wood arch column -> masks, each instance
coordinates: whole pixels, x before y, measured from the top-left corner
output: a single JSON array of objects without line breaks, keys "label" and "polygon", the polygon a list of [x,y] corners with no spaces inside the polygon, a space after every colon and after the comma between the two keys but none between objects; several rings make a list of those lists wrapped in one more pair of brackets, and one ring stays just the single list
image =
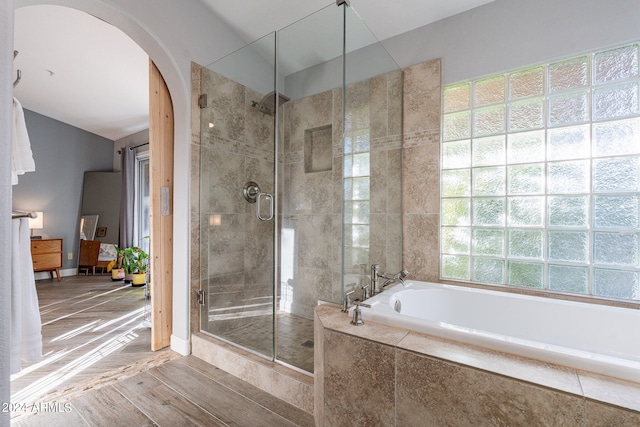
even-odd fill
[{"label": "wood arch column", "polygon": [[151,245],[150,249],[151,263],[151,347],[153,351],[169,346],[172,332],[173,248],[173,236],[174,146],[174,117],[172,100],[166,84],[160,72],[154,63],[150,60],[149,75],[149,136],[151,215]]}]

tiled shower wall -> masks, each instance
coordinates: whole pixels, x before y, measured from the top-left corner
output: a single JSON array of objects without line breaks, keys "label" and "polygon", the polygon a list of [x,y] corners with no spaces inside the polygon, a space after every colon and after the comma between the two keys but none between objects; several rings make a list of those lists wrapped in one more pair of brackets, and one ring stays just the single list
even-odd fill
[{"label": "tiled shower wall", "polygon": [[[282,219],[283,229],[294,241],[293,277],[283,277],[281,298],[290,298],[292,312],[311,319],[318,300],[340,302],[342,297],[341,277],[342,265],[342,187],[343,165],[342,128],[342,89],[336,89],[283,104],[283,166]],[[351,244],[351,228],[346,226],[347,243],[344,251],[347,288],[367,279],[360,276],[361,264],[367,267],[375,261],[384,269],[399,270],[401,265],[401,129],[402,73],[398,71],[386,74],[347,87],[345,133],[358,136],[361,150],[369,152],[370,162],[370,195],[363,202],[369,229],[368,248]],[[353,213],[348,204],[347,223]],[[283,256],[287,253],[283,246]]]},{"label": "tiled shower wall", "polygon": [[[243,322],[255,321],[255,314],[270,314],[272,307],[272,223],[260,221],[256,218],[256,204],[248,203],[241,194],[245,183],[251,181],[258,183],[262,192],[274,193],[274,179],[273,118],[260,112],[251,105],[252,101],[260,101],[262,95],[203,67],[201,86],[201,92],[207,94],[207,106],[197,112],[201,115],[200,184],[202,191],[200,195],[199,220],[201,237],[200,256],[203,287],[207,292],[211,307],[216,307],[216,313],[210,313],[210,319],[230,318],[234,320],[215,321],[215,332],[222,332],[242,326]],[[244,312],[252,315],[247,317],[239,314]]]},{"label": "tiled shower wall", "polygon": [[[371,148],[370,255],[367,259],[357,247],[344,252],[347,290],[365,278],[359,277],[360,264],[380,263],[383,271],[397,271],[403,267],[409,270],[413,278],[420,280],[438,280],[440,82],[440,60],[434,60],[348,86],[347,115],[357,126],[368,129]],[[282,227],[294,230],[296,238],[295,281],[308,281],[314,284],[298,291],[292,306],[300,315],[310,316],[310,309],[318,299],[340,302],[341,298],[341,207],[342,149],[339,131],[341,127],[341,90],[334,90],[284,104],[282,134],[281,179],[290,189],[281,197]],[[206,206],[200,207],[200,140],[207,144],[218,141],[205,122],[201,124],[198,103],[202,67],[193,63],[192,76],[192,156],[191,196],[192,206],[191,295],[191,331],[200,331],[199,307],[195,302],[201,279],[201,260],[208,260],[212,252],[200,247],[201,226],[209,233],[209,217]],[[304,173],[304,152],[305,130],[321,128],[331,126],[332,144],[332,171]],[[220,102],[219,108],[226,108],[226,113],[248,110],[255,117],[251,127],[271,118],[251,110],[246,103],[259,98],[259,94],[242,95],[235,83],[222,80],[222,87],[238,95],[237,99],[228,103]],[[239,126],[247,123],[242,120],[231,120],[215,132],[221,132],[219,142],[229,149],[241,150],[242,145],[223,135],[240,135]],[[268,167],[270,159],[260,146],[261,158],[251,160]],[[238,218],[254,214],[251,210],[234,214]],[[264,124],[252,132],[268,132]],[[237,229],[227,235],[241,237]],[[201,125],[206,127],[201,136]]]},{"label": "tiled shower wall", "polygon": [[441,61],[436,59],[404,69],[403,142],[403,171],[402,175],[403,213],[403,249],[402,259],[404,268],[409,270],[413,279],[427,281],[438,281],[439,277],[439,149],[441,114]]}]

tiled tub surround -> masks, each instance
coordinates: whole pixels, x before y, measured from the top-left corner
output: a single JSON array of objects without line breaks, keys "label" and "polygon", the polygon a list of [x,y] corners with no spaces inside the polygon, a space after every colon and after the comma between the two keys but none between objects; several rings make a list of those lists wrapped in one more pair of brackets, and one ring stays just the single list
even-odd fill
[{"label": "tiled tub surround", "polygon": [[594,372],[640,383],[640,341],[624,338],[634,336],[636,327],[640,322],[640,310],[556,299],[476,288],[414,281],[407,281],[402,285],[398,285],[367,300],[368,307],[361,307],[363,319],[481,346],[513,354]]},{"label": "tiled tub surround", "polygon": [[520,426],[546,425],[595,426],[599,425],[632,426],[640,425],[640,384],[491,350],[384,325],[369,321],[363,326],[354,326],[349,323],[350,318],[336,306],[327,304],[316,307],[315,330],[315,414],[317,426],[395,426],[497,426],[501,425]]}]

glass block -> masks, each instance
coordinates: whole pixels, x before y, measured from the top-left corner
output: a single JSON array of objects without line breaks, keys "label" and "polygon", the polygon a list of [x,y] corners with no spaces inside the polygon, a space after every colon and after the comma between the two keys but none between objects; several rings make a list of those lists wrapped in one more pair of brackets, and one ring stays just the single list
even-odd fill
[{"label": "glass block", "polygon": [[599,84],[611,81],[621,80],[632,77],[637,77],[639,72],[638,53],[638,45],[635,44],[597,53],[594,56],[594,74],[593,76],[594,84]]},{"label": "glass block", "polygon": [[602,120],[620,118],[638,114],[640,110],[639,105],[638,82],[633,82],[614,86],[608,86],[594,89],[593,94],[593,120]]},{"label": "glass block", "polygon": [[443,197],[451,197],[466,196],[470,195],[470,169],[463,169],[461,170],[446,170],[441,172],[442,194]]},{"label": "glass block", "polygon": [[508,266],[508,283],[515,286],[518,286],[534,288],[543,288],[543,265],[538,263],[532,263],[513,261],[509,261]]},{"label": "glass block", "polygon": [[351,133],[344,132],[343,137],[343,151],[345,155],[347,154],[351,154],[353,151],[353,139]]},{"label": "glass block", "polygon": [[585,193],[589,192],[590,164],[588,160],[580,160],[576,161],[569,161],[548,163],[547,190],[548,194],[566,194]]},{"label": "glass block", "polygon": [[544,91],[544,65],[535,67],[509,74],[509,99],[512,100],[531,96],[542,95]]},{"label": "glass block", "polygon": [[526,164],[522,165],[508,166],[508,194],[511,195],[536,194],[544,193],[544,164],[539,163],[537,164]]},{"label": "glass block", "polygon": [[445,114],[443,118],[443,141],[451,141],[471,138],[471,114],[468,110],[464,112]]},{"label": "glass block", "polygon": [[559,126],[566,126],[575,124],[586,123],[589,119],[589,93],[587,91],[574,93],[564,94],[549,97],[548,125],[552,127]]},{"label": "glass block", "polygon": [[505,167],[501,166],[495,167],[473,168],[472,173],[472,191],[474,196],[489,196],[504,195],[506,186],[505,177]]},{"label": "glass block", "polygon": [[535,131],[512,134],[507,136],[507,157],[508,163],[525,163],[536,162],[545,160],[545,136],[544,129],[540,131]]},{"label": "glass block", "polygon": [[636,267],[638,264],[638,254],[639,250],[638,243],[638,235],[634,233],[616,233],[594,232],[594,263],[602,265],[611,265]]},{"label": "glass block", "polygon": [[367,225],[351,225],[351,233],[352,237],[351,244],[352,247],[369,248],[370,240],[370,227]]},{"label": "glass block", "polygon": [[589,271],[588,267],[582,267],[559,265],[554,265],[550,264],[548,267],[548,288],[557,291],[584,294],[589,294]]},{"label": "glass block", "polygon": [[588,82],[588,56],[582,56],[549,64],[548,68],[549,82],[549,92],[552,93],[568,89],[587,86]]},{"label": "glass block", "polygon": [[369,129],[363,129],[355,131],[353,134],[354,140],[354,152],[357,153],[369,152],[371,148],[370,145],[370,133]]},{"label": "glass block", "polygon": [[518,258],[541,259],[543,252],[543,230],[509,230],[508,249],[508,256]]},{"label": "glass block", "polygon": [[504,252],[504,230],[488,229],[473,229],[472,252],[475,255],[480,255],[503,256]]},{"label": "glass block", "polygon": [[442,199],[441,203],[442,215],[442,225],[470,225],[470,200],[465,198],[463,199]]},{"label": "glass block", "polygon": [[476,282],[496,284],[504,284],[504,261],[502,260],[491,259],[475,258],[473,264],[472,280]]},{"label": "glass block", "polygon": [[474,82],[473,86],[474,94],[474,107],[479,107],[497,103],[505,103],[505,75],[499,75],[479,80]]},{"label": "glass block", "polygon": [[350,175],[354,177],[369,176],[370,174],[370,153],[363,153],[361,154],[357,154],[353,155],[353,162],[352,175]]},{"label": "glass block", "polygon": [[508,205],[508,217],[507,222],[509,226],[534,226],[538,227],[543,225],[544,209],[544,197],[515,197],[509,198]]},{"label": "glass block", "polygon": [[470,274],[469,270],[469,266],[470,262],[469,257],[464,256],[442,255],[442,278],[465,280],[469,280]]},{"label": "glass block", "polygon": [[631,191],[638,191],[639,166],[638,157],[635,156],[631,157],[622,157],[593,160],[594,169],[593,188],[593,192],[608,192]]},{"label": "glass block", "polygon": [[343,176],[346,177],[352,177],[353,175],[353,156],[351,155],[345,155],[343,158]]},{"label": "glass block", "polygon": [[443,103],[444,113],[447,113],[471,108],[470,107],[470,88],[471,84],[468,82],[458,84],[445,86],[444,91]]},{"label": "glass block", "polygon": [[589,259],[589,233],[586,231],[548,231],[548,257],[550,261],[573,262],[587,263]]},{"label": "glass block", "polygon": [[465,227],[442,227],[441,232],[442,243],[441,244],[443,253],[452,254],[469,254],[470,250],[470,229]]},{"label": "glass block", "polygon": [[353,200],[353,178],[345,178],[343,181],[343,188],[344,200]]},{"label": "glass block", "polygon": [[[352,181],[350,187],[345,189],[345,198],[348,200],[370,200],[370,179],[367,177],[363,178],[354,178],[351,180],[345,180],[345,187],[348,181]],[[350,193],[346,192],[350,189]]]},{"label": "glass block", "polygon": [[495,136],[473,139],[472,146],[472,166],[482,166],[499,165],[504,164],[506,159],[505,136],[500,134],[499,136]]},{"label": "glass block", "polygon": [[594,269],[594,276],[593,295],[611,298],[615,298],[635,300],[639,299],[639,281],[638,272],[630,271],[607,269]]},{"label": "glass block", "polygon": [[537,98],[529,100],[514,102],[509,105],[509,131],[514,132],[538,129],[542,128],[544,125],[544,102],[542,98]]},{"label": "glass block", "polygon": [[505,133],[506,114],[504,105],[474,110],[473,121],[473,137],[479,137]]},{"label": "glass block", "polygon": [[590,154],[590,125],[582,125],[562,128],[550,129],[547,132],[548,143],[547,144],[547,160],[561,160],[572,159],[589,158]]},{"label": "glass block", "polygon": [[550,227],[587,227],[589,224],[589,196],[570,197],[562,196],[548,197],[548,221]]},{"label": "glass block", "polygon": [[594,226],[597,228],[616,228],[637,229],[639,225],[639,219],[640,213],[638,195],[623,196],[622,194],[617,196],[594,196]]},{"label": "glass block", "polygon": [[504,198],[473,198],[473,226],[504,226],[506,215],[505,202]]},{"label": "glass block", "polygon": [[370,220],[369,209],[369,202],[351,202],[353,209],[351,212],[351,217],[346,219],[350,219],[352,221],[347,221],[353,224],[369,224]]},{"label": "glass block", "polygon": [[447,169],[469,167],[471,163],[471,140],[462,140],[458,141],[442,143],[442,165],[443,169]]},{"label": "glass block", "polygon": [[594,137],[593,144],[593,156],[608,156],[613,155],[636,154],[640,153],[640,118],[629,119],[593,124],[593,133]]}]

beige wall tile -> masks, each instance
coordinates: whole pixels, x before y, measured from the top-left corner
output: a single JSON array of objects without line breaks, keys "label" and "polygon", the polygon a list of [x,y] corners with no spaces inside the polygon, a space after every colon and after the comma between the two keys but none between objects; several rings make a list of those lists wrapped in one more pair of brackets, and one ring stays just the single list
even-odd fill
[{"label": "beige wall tile", "polygon": [[404,90],[403,95],[404,99],[403,108],[403,132],[411,134],[415,132],[429,130],[439,130],[440,126],[441,97],[440,90],[441,83],[440,60],[438,59],[408,67],[404,71]]},{"label": "beige wall tile", "polygon": [[439,249],[438,245],[439,215],[433,214],[413,214],[403,216],[403,262],[404,268],[411,272],[412,276],[415,280],[432,281],[438,281],[439,272]]},{"label": "beige wall tile", "polygon": [[395,416],[394,385],[395,368],[394,348],[332,331],[324,330],[324,357],[324,421],[327,426],[374,426],[393,425]]},{"label": "beige wall tile", "polygon": [[396,398],[397,402],[397,424],[402,426],[447,425],[523,426],[542,425],[585,425],[585,411],[583,399],[499,376],[489,373],[404,351],[398,349],[397,360]]}]

